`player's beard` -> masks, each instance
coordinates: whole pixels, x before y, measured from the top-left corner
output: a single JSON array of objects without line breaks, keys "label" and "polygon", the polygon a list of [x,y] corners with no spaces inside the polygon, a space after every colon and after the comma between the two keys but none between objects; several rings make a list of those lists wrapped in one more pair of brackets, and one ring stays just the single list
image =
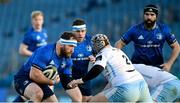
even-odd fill
[{"label": "player's beard", "polygon": [[153,28],[156,22],[156,20],[153,21],[149,19],[148,19],[144,21],[147,28]]},{"label": "player's beard", "polygon": [[61,53],[60,56],[67,58],[71,57],[72,53],[67,52],[65,48],[65,47],[64,45],[61,49]]}]

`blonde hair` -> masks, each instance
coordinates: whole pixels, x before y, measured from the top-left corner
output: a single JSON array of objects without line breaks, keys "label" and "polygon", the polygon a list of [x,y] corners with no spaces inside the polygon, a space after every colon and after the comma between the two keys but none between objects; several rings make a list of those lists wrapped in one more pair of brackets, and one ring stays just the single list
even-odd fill
[{"label": "blonde hair", "polygon": [[44,17],[44,15],[42,11],[33,11],[31,14],[31,19],[35,18],[37,16],[42,15],[40,16]]}]

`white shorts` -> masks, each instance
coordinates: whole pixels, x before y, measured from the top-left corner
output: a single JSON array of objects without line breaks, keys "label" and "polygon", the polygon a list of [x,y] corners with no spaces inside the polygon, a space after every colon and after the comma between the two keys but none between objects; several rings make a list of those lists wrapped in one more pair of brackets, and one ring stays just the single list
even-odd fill
[{"label": "white shorts", "polygon": [[151,94],[153,99],[157,101],[158,102],[172,102],[176,100],[176,99],[180,99],[180,80],[172,80],[170,81],[160,85],[157,87],[152,89]]},{"label": "white shorts", "polygon": [[113,87],[104,91],[103,92],[104,96],[105,95],[109,102],[138,102],[136,101],[143,102],[152,102],[152,99],[149,92],[148,87],[145,81],[143,80],[138,80],[140,81],[135,81],[130,83],[119,85],[121,86]]}]

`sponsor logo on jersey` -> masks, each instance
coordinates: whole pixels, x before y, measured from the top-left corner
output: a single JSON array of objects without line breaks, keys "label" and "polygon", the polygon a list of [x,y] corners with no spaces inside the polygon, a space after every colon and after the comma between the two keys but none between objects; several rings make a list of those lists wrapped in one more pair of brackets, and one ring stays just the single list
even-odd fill
[{"label": "sponsor logo on jersey", "polygon": [[84,55],[85,54],[82,53],[78,54],[78,57],[83,57]]},{"label": "sponsor logo on jersey", "polygon": [[152,44],[154,42],[150,40],[151,41],[147,41],[148,44]]},{"label": "sponsor logo on jersey", "polygon": [[151,48],[153,47],[156,48],[161,46],[156,44],[154,45],[151,44],[147,45],[138,45],[141,47]]},{"label": "sponsor logo on jersey", "polygon": [[89,60],[89,58],[87,57],[82,57],[80,58],[72,58],[73,61],[84,60]]},{"label": "sponsor logo on jersey", "polygon": [[89,57],[84,57],[84,55],[85,54],[81,53],[77,55],[79,57],[73,58],[71,59],[75,61],[82,60],[89,60]]},{"label": "sponsor logo on jersey", "polygon": [[46,40],[44,39],[42,39],[41,42],[46,42]]},{"label": "sponsor logo on jersey", "polygon": [[37,46],[42,46],[47,45],[47,42],[45,40],[44,42],[38,43]]}]

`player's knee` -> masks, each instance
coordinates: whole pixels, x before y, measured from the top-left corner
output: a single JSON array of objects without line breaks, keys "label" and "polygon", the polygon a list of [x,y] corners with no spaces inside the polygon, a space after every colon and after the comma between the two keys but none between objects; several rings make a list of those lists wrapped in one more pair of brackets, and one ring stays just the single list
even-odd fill
[{"label": "player's knee", "polygon": [[82,102],[88,102],[92,96],[82,96]]},{"label": "player's knee", "polygon": [[90,96],[87,100],[86,98],[86,102],[88,102],[92,101],[92,97],[94,96]]},{"label": "player's knee", "polygon": [[76,102],[82,102],[82,97],[76,97],[78,98],[73,98],[73,100],[71,101]]},{"label": "player's knee", "polygon": [[91,98],[89,98],[87,102],[95,102],[93,97],[95,96],[91,96]]}]

